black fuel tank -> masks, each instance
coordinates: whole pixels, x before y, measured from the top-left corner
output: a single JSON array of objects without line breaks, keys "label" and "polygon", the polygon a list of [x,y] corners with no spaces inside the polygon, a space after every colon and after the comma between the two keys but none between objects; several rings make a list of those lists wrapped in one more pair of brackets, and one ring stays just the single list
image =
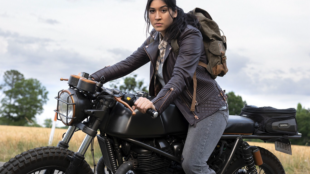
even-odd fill
[{"label": "black fuel tank", "polygon": [[179,110],[176,106],[172,104],[160,115],[157,118],[153,119],[149,115],[138,112],[134,117],[130,111],[121,104],[117,103],[112,110],[108,123],[106,126],[104,131],[108,134],[115,136],[121,137],[136,138],[149,138],[160,137],[164,136],[168,134],[172,135],[173,134],[186,134],[188,127],[188,123],[183,116]]}]

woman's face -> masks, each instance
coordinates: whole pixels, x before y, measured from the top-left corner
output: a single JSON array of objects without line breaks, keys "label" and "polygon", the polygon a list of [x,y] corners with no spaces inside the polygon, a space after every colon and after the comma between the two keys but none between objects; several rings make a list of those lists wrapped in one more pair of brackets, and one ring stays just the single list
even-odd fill
[{"label": "woman's face", "polygon": [[164,1],[160,0],[153,0],[150,6],[149,11],[149,17],[151,24],[155,30],[159,32],[164,36],[165,32],[166,29],[172,24],[173,20],[173,18],[176,18],[177,16],[177,11],[173,12],[170,8],[169,10],[168,7],[166,3]]}]

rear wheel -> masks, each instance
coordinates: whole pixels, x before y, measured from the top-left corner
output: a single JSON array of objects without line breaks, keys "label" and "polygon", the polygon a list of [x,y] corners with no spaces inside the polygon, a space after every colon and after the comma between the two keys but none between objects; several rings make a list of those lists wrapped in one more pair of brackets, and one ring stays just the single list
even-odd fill
[{"label": "rear wheel", "polygon": [[[64,174],[66,170],[70,163],[69,159],[66,157],[69,155],[73,156],[73,152],[63,148],[55,147],[41,147],[39,148],[32,149],[22,153],[22,154],[18,155],[11,159],[0,168],[0,174],[38,174],[36,173],[43,174]],[[85,160],[84,160],[79,170],[78,174],[93,174],[92,170]]]},{"label": "rear wheel", "polygon": [[[278,159],[277,157],[267,150],[263,148],[259,147],[258,147],[260,151],[263,161],[263,163],[261,166],[257,166],[257,172],[260,174],[285,174],[284,168],[283,167],[281,163]],[[247,170],[246,164],[243,158],[242,157],[241,153],[237,153],[228,167],[225,173],[226,174],[237,174],[248,173]]]}]

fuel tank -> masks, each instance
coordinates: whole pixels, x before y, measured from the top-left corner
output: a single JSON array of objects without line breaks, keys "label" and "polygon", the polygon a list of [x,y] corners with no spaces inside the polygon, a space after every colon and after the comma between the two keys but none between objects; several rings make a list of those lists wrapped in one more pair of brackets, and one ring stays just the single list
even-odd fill
[{"label": "fuel tank", "polygon": [[148,138],[161,137],[170,134],[168,135],[186,134],[188,129],[188,123],[183,116],[179,110],[176,106],[172,104],[160,115],[157,118],[153,119],[149,115],[138,112],[136,115],[132,115],[131,111],[123,106],[121,103],[117,103],[112,110],[107,123],[104,130],[107,134],[119,137],[130,138]]}]

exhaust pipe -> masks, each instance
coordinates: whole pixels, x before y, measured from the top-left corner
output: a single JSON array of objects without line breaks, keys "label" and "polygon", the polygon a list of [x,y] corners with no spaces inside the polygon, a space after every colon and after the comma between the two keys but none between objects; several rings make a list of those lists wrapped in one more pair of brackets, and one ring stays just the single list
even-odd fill
[{"label": "exhaust pipe", "polygon": [[132,160],[128,160],[130,161],[125,162],[121,165],[119,167],[116,172],[116,174],[125,174],[130,170],[134,169],[135,164],[136,162]]}]

